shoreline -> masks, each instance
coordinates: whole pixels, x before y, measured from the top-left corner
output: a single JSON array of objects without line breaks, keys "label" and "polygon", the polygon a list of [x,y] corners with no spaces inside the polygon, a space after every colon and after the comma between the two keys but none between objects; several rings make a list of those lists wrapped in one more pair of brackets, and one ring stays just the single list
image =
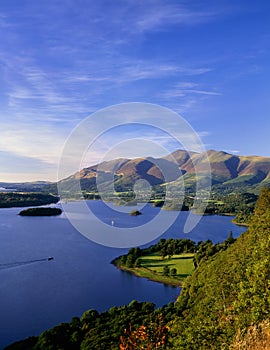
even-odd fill
[{"label": "shoreline", "polygon": [[173,278],[169,276],[166,276],[157,274],[151,270],[144,267],[138,267],[130,268],[122,265],[117,262],[119,258],[115,258],[111,263],[112,264],[118,269],[122,271],[128,272],[137,277],[142,278],[146,278],[146,279],[151,281],[160,283],[174,287],[182,288],[184,282],[186,278],[180,279]]},{"label": "shoreline", "polygon": [[[125,266],[119,265],[115,265],[119,270],[123,271],[128,272],[137,277],[144,278],[145,278],[150,281],[156,282],[168,285],[172,287],[176,287],[181,288],[183,287],[184,280],[174,281],[170,281],[171,277],[157,275],[153,272],[144,267],[138,267],[130,268]],[[137,271],[139,271],[151,274],[149,275],[143,276]]]},{"label": "shoreline", "polygon": [[[39,207],[43,205],[47,205],[58,204],[63,205],[74,202],[85,201],[102,201],[111,203],[117,206],[119,205],[120,206],[124,204],[117,203],[112,200],[105,200],[105,201],[100,198],[84,199],[86,198],[76,198],[72,197],[74,198],[59,199],[58,202],[54,202],[37,204],[25,204],[24,202],[24,205],[20,204],[12,205],[1,205],[0,203],[0,209],[15,208],[20,208]],[[235,217],[230,221],[234,224],[238,226],[248,227],[249,225],[246,223],[239,223],[234,220],[236,215],[235,213],[204,213],[196,212],[196,209],[191,208],[188,210],[179,210],[165,206],[160,208],[161,210],[170,211],[185,212],[189,212],[195,215],[208,216],[214,216],[212,215],[221,216],[228,216]],[[139,204],[145,204],[149,203],[151,206],[155,207],[157,206],[153,206],[154,202],[150,201],[144,202],[143,201],[139,203],[128,203],[124,206],[132,206],[136,207]],[[49,194],[52,196],[56,198],[58,197],[54,195]]]},{"label": "shoreline", "polygon": [[239,223],[233,220],[231,220],[232,223],[236,225],[245,227],[249,227],[249,224],[245,223]]}]

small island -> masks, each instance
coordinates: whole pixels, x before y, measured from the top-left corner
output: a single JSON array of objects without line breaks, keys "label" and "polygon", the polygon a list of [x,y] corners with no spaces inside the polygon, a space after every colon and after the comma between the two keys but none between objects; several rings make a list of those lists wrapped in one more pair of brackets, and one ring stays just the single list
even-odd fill
[{"label": "small island", "polygon": [[136,210],[132,211],[130,213],[131,216],[138,216],[143,214],[139,211],[137,210]]},{"label": "small island", "polygon": [[39,207],[37,208],[31,208],[23,210],[18,214],[21,216],[56,216],[61,214],[62,212],[63,211],[59,208],[45,207]]}]

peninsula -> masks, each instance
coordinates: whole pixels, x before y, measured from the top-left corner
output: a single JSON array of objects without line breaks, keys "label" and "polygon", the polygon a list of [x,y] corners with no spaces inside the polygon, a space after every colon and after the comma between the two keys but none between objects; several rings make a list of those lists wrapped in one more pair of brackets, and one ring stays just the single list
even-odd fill
[{"label": "peninsula", "polygon": [[131,248],[127,254],[118,257],[112,261],[115,266],[123,271],[127,271],[139,277],[143,277],[158,282],[174,286],[181,286],[186,278],[192,274],[202,260],[214,255],[218,252],[227,249],[235,240],[230,232],[229,237],[222,243],[213,244],[211,240],[196,243],[189,239],[160,239],[158,243],[149,247],[144,249],[136,248]]}]

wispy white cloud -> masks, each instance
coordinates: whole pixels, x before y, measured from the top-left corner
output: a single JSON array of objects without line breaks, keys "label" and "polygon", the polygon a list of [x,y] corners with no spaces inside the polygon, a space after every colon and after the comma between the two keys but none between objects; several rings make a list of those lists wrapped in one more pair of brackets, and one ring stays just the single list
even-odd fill
[{"label": "wispy white cloud", "polygon": [[231,154],[239,154],[240,152],[240,150],[231,149],[233,150],[229,149],[225,149],[224,151]]},{"label": "wispy white cloud", "polygon": [[124,57],[120,57],[118,61],[113,64],[109,69],[104,69],[104,66],[109,66],[111,63],[105,60],[102,64],[90,61],[81,61],[80,64],[84,68],[69,71],[68,73],[64,72],[52,74],[56,80],[64,84],[71,84],[75,83],[88,84],[94,84],[98,83],[102,85],[103,89],[111,88],[111,84],[117,85],[130,84],[136,81],[145,80],[167,79],[170,77],[177,77],[178,75],[185,76],[197,76],[205,74],[211,71],[211,68],[203,67],[193,67],[176,64],[166,64],[158,61],[140,60],[136,60]]},{"label": "wispy white cloud", "polygon": [[[36,137],[29,133],[22,131],[18,141],[18,133],[14,132],[12,136],[7,134],[3,135],[1,134],[1,140],[3,140],[0,144],[0,180],[9,182],[16,181],[22,181],[47,180],[56,181],[57,177],[56,175],[57,171],[58,158],[62,147],[60,147],[55,142],[53,150],[48,142],[53,142],[53,138],[47,138],[47,142],[41,141],[43,142],[38,143],[38,139],[40,139],[40,135]],[[3,142],[12,142],[12,144],[3,146]],[[28,136],[28,141],[23,139]],[[49,151],[45,154],[44,149]]]},{"label": "wispy white cloud", "polygon": [[174,86],[174,88],[168,90],[162,93],[161,96],[166,98],[183,97],[190,95],[201,95],[216,96],[220,96],[223,94],[221,93],[213,90],[213,91],[208,90],[200,89],[199,84],[191,82],[180,82]]},{"label": "wispy white cloud", "polygon": [[195,68],[187,67],[176,65],[166,65],[159,63],[158,64],[153,62],[152,63],[144,62],[135,62],[135,64],[130,65],[123,70],[124,76],[129,78],[131,80],[137,80],[150,78],[157,79],[161,77],[176,76],[180,74],[184,76],[194,76],[204,74],[211,71],[211,68]]},{"label": "wispy white cloud", "polygon": [[70,119],[77,118],[81,114],[88,114],[91,110],[95,110],[91,101],[83,101],[78,91],[73,93],[73,91],[68,91],[64,85],[61,86],[54,76],[51,71],[47,72],[43,69],[36,66],[28,56],[19,58],[13,57],[9,58],[2,55],[0,59],[5,65],[6,87],[6,94],[8,106],[13,115],[19,114],[25,116],[30,115],[32,121],[40,119],[43,114],[43,119],[48,118],[61,120],[60,116],[64,116],[68,115]]},{"label": "wispy white cloud", "polygon": [[192,93],[202,95],[218,96],[219,96],[223,95],[221,93],[212,91],[198,90],[188,89],[190,90],[186,90],[186,93]]},{"label": "wispy white cloud", "polygon": [[[210,21],[220,15],[221,10],[217,7],[210,10],[204,9],[205,10],[193,8],[184,1],[180,1],[176,2],[172,1],[165,2],[160,0],[152,0],[148,1],[127,1],[125,6],[122,10],[116,21],[118,26],[127,32],[138,34],[149,32],[166,30],[167,27],[172,25],[187,26],[196,25]],[[126,26],[126,18],[131,25]]]},{"label": "wispy white cloud", "polygon": [[17,123],[15,124],[11,121],[2,122],[0,124],[0,152],[9,152],[15,155],[36,159],[49,164],[57,164],[61,149],[62,149],[65,139],[68,135],[66,130],[61,133],[56,129],[44,124],[42,125],[34,125],[30,123]]}]

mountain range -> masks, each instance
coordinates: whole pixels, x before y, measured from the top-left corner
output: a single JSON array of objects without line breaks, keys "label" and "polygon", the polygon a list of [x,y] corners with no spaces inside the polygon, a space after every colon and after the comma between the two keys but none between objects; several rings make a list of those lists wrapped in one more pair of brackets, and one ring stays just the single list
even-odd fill
[{"label": "mountain range", "polygon": [[[252,191],[257,191],[262,187],[270,185],[270,157],[254,156],[242,156],[230,154],[226,152],[210,150],[203,153],[189,152],[182,150],[178,150],[162,158],[154,158],[150,157],[130,159],[122,158],[112,160],[88,167],[60,181],[61,184],[67,189],[72,189],[74,182],[80,179],[82,191],[96,191],[96,180],[98,176],[103,177],[101,181],[106,189],[106,182],[109,186],[114,179],[114,187],[116,191],[126,191],[132,189],[136,181],[145,179],[153,186],[162,185],[166,183],[176,183],[184,180],[186,188],[193,188],[197,180],[202,180],[209,177],[209,163],[210,165],[212,186],[216,186],[224,188],[247,188]],[[172,156],[176,162],[171,161]]]},{"label": "mountain range", "polygon": [[[177,150],[172,153],[164,157],[158,158],[149,157],[132,159],[120,158],[104,162],[87,167],[66,178],[59,181],[59,183],[65,191],[72,192],[80,179],[81,189],[85,192],[98,192],[96,181],[98,177],[100,182],[105,190],[111,186],[113,181],[115,191],[123,192],[132,190],[135,183],[139,180],[147,180],[150,184],[156,188],[162,188],[166,183],[170,183],[171,188],[184,181],[185,189],[192,192],[195,188],[197,182],[209,184],[209,163],[211,171],[211,180],[212,190],[223,191],[228,193],[237,190],[252,192],[258,194],[261,187],[270,187],[270,157],[254,156],[245,156],[235,155],[222,151],[209,150],[203,153],[189,152],[182,150]],[[0,191],[11,191],[14,189],[25,192],[47,192],[57,194],[57,183],[46,182],[42,181],[25,183],[8,183],[0,182]]]}]

